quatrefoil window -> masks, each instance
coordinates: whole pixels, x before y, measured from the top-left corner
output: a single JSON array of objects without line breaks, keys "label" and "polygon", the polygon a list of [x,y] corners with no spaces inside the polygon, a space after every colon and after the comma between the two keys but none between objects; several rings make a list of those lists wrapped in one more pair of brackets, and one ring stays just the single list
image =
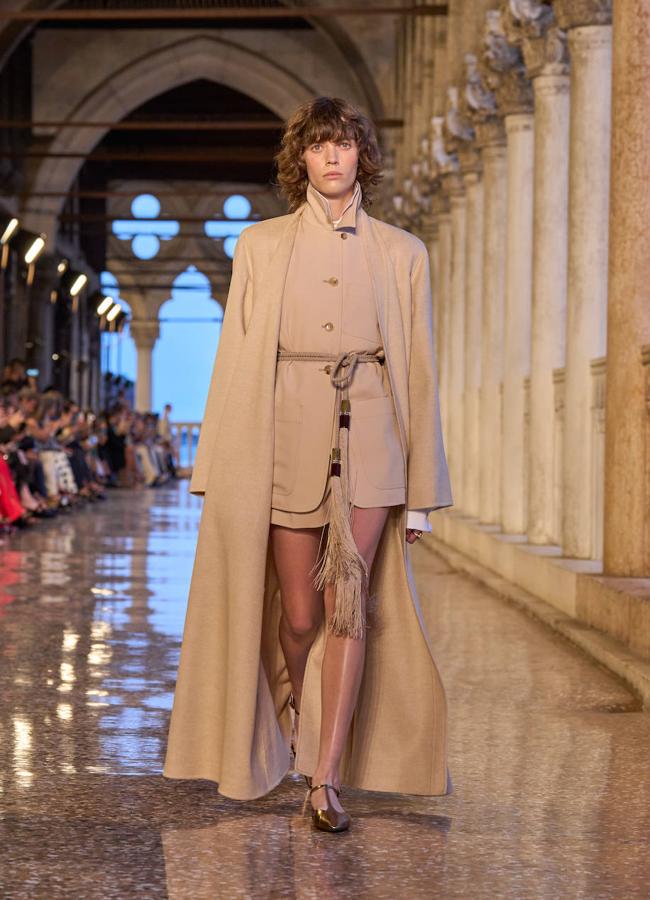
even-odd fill
[{"label": "quatrefoil window", "polygon": [[204,228],[207,236],[219,240],[223,240],[223,248],[226,255],[232,259],[237,241],[242,231],[254,223],[249,218],[252,206],[249,200],[243,195],[235,194],[230,196],[224,201],[223,208],[224,220],[209,220],[205,222]]},{"label": "quatrefoil window", "polygon": [[130,240],[133,254],[138,258],[144,260],[152,259],[159,253],[161,241],[167,241],[178,235],[180,227],[179,222],[172,220],[158,220],[161,207],[160,201],[153,194],[140,194],[132,201],[131,208],[133,219],[115,220],[112,225],[114,235],[121,240]]}]

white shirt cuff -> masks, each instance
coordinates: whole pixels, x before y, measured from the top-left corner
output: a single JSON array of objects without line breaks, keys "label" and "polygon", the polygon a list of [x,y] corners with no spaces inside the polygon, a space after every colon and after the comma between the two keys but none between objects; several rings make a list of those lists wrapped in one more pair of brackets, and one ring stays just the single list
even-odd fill
[{"label": "white shirt cuff", "polygon": [[428,519],[428,510],[407,510],[406,527],[408,529],[415,529],[424,532],[432,532],[432,527]]}]

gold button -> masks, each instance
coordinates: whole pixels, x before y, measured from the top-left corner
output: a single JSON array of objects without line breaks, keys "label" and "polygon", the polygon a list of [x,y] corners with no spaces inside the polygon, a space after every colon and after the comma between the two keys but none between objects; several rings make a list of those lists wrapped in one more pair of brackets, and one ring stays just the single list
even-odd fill
[{"label": "gold button", "polygon": [[339,285],[338,284],[338,278],[334,277],[330,277],[330,278],[326,280],[326,282],[333,286]]},{"label": "gold button", "polygon": [[326,365],[323,370],[326,374],[330,374],[331,372],[331,367],[330,365]]},{"label": "gold button", "polygon": [[331,331],[335,328],[332,322],[327,322],[322,325],[323,328],[327,331]]},{"label": "gold button", "polygon": [[345,233],[341,233],[341,239],[345,240],[349,236]]}]

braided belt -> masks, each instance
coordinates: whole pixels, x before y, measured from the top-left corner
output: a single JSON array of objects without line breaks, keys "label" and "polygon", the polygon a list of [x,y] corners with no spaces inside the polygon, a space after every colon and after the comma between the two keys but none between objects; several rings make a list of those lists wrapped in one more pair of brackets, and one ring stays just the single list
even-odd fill
[{"label": "braided belt", "polygon": [[383,365],[385,358],[384,350],[379,350],[373,353],[364,351],[353,351],[343,352],[338,355],[316,352],[297,352],[278,350],[277,356],[278,360],[292,360],[321,361],[334,363],[330,373],[330,381],[335,388],[349,387],[356,365],[360,362],[376,362]]},{"label": "braided belt", "polygon": [[337,391],[338,399],[339,420],[335,445],[332,449],[330,474],[340,476],[341,459],[340,428],[350,429],[350,412],[349,389],[357,364],[362,363],[377,363],[383,366],[385,359],[385,352],[381,349],[375,352],[359,351],[342,352],[338,355],[316,352],[297,352],[278,350],[277,357],[278,361],[320,361],[334,364],[329,369],[330,382]]},{"label": "braided belt", "polygon": [[325,368],[337,393],[338,425],[336,429],[335,446],[331,449],[329,474],[331,493],[330,514],[326,548],[323,557],[315,566],[317,570],[314,583],[317,590],[323,590],[328,583],[334,585],[335,595],[334,612],[328,623],[328,630],[336,635],[354,638],[362,638],[366,625],[364,601],[368,586],[368,570],[365,560],[356,547],[351,528],[352,501],[349,480],[349,444],[350,412],[349,389],[356,367],[360,363],[385,363],[385,352],[381,349],[373,353],[365,351],[350,351],[334,355],[325,353],[278,351],[278,361],[321,361],[334,364]]}]

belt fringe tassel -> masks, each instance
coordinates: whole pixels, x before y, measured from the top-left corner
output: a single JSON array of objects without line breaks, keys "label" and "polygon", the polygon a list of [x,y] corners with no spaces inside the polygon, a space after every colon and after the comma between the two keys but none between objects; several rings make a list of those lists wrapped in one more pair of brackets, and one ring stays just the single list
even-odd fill
[{"label": "belt fringe tassel", "polygon": [[334,612],[328,623],[328,629],[333,635],[358,639],[364,636],[366,624],[363,600],[368,581],[368,568],[355,543],[351,528],[352,507],[349,497],[348,462],[348,428],[343,426],[340,430],[340,441],[341,461],[339,466],[340,474],[330,474],[330,515],[326,547],[314,581],[315,587],[320,591],[329,583],[334,585],[335,595],[335,605]]},{"label": "belt fringe tassel", "polygon": [[328,623],[328,631],[337,636],[359,639],[364,636],[367,623],[363,597],[368,593],[369,576],[367,564],[357,548],[351,529],[352,511],[349,478],[349,443],[350,409],[348,390],[357,363],[384,363],[385,355],[383,349],[375,352],[355,351],[345,352],[335,356],[326,353],[278,351],[278,360],[332,361],[333,365],[329,368],[331,384],[337,390],[338,408],[338,423],[336,445],[332,451],[330,462],[330,516],[326,546],[321,561],[315,566],[314,584],[317,590],[323,590],[327,584],[332,584],[335,592],[334,612]]}]

